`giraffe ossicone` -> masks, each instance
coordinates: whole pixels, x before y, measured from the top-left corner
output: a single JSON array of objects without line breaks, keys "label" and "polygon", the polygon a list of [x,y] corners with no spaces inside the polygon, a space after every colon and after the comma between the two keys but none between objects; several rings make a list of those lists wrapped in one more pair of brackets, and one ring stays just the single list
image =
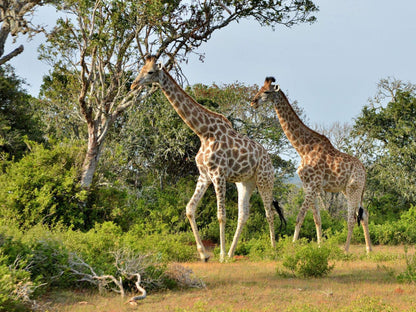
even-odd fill
[{"label": "giraffe ossicone", "polygon": [[285,94],[273,83],[277,81],[272,77],[266,77],[264,84],[254,98],[251,104],[254,108],[266,103],[272,103],[276,112],[283,131],[302,159],[297,172],[302,182],[305,194],[305,198],[297,218],[293,241],[298,239],[301,227],[308,209],[312,209],[317,235],[318,244],[321,242],[322,234],[320,213],[314,202],[317,195],[320,191],[341,192],[345,195],[348,203],[348,233],[344,251],[348,252],[355,221],[360,225],[360,220],[364,231],[367,253],[372,250],[368,226],[368,212],[363,208],[362,203],[366,179],[366,172],[364,166],[358,158],[339,151],[332,145],[328,138],[314,131],[305,125],[300,119],[290,104]]},{"label": "giraffe ossicone", "polygon": [[156,63],[156,56],[147,56],[138,76],[134,81],[131,87],[133,89],[154,84],[158,85],[172,106],[183,120],[198,136],[201,142],[200,149],[196,156],[196,163],[200,173],[194,194],[186,206],[186,214],[189,219],[201,260],[207,261],[209,257],[201,240],[195,219],[196,209],[200,201],[210,184],[214,186],[217,199],[217,215],[220,231],[220,260],[224,261],[226,255],[225,244],[225,226],[226,218],[225,203],[226,181],[236,183],[238,194],[238,225],[230,248],[228,252],[228,257],[232,258],[242,230],[249,216],[249,202],[252,192],[257,188],[262,198],[269,226],[271,245],[275,248],[274,216],[278,213],[273,205],[274,168],[267,152],[261,145],[235,131],[229,120],[222,115],[212,111],[199,104],[185,92],[162,66]]}]

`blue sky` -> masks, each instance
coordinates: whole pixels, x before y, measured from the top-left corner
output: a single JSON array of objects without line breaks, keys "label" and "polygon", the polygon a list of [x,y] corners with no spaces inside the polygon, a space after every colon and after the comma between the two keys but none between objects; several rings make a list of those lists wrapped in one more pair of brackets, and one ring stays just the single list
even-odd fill
[{"label": "blue sky", "polygon": [[[234,24],[214,34],[210,41],[201,46],[199,52],[205,52],[205,60],[202,64],[196,56],[192,56],[188,64],[183,68],[190,84],[200,83],[211,84],[226,84],[238,81],[248,84],[262,84],[266,76],[273,75],[291,100],[296,100],[304,110],[309,125],[319,124],[329,126],[334,122],[353,123],[353,119],[358,116],[363,106],[367,104],[369,98],[375,95],[377,83],[381,78],[393,77],[405,81],[416,83],[416,1],[412,0],[350,0],[346,1],[328,0],[313,1],[319,6],[320,10],[317,14],[317,22],[311,25],[307,24],[291,27],[277,26],[275,31],[258,25],[254,22],[247,21]],[[25,52],[11,62],[20,77],[24,78],[30,84],[27,88],[30,93],[37,96],[43,75],[51,68],[37,59],[37,48],[44,37],[39,36],[30,42],[20,40],[25,46]],[[43,10],[37,18],[47,23],[53,22],[54,10]]]}]

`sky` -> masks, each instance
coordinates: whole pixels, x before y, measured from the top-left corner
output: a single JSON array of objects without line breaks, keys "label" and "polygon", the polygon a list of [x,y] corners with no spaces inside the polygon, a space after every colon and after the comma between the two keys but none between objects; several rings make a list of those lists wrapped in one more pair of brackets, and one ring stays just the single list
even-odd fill
[{"label": "sky", "polygon": [[[355,118],[359,116],[363,106],[368,104],[368,99],[376,94],[378,80],[389,77],[416,84],[416,0],[344,0],[314,0],[320,11],[316,13],[317,21],[312,24],[302,24],[291,27],[277,26],[274,31],[251,21],[236,23],[214,33],[211,39],[200,47],[198,52],[205,53],[205,61],[200,63],[198,56],[192,56],[187,64],[182,67],[190,84],[200,83],[207,84],[230,84],[237,81],[249,85],[262,85],[266,76],[274,76],[281,88],[288,96],[291,101],[298,101],[299,106],[303,108],[306,120],[309,125],[329,126],[336,122],[353,124]],[[29,85],[26,89],[34,96],[38,95],[43,76],[50,70],[50,66],[37,59],[37,48],[44,39],[43,34],[28,42],[22,38],[17,42],[25,44],[25,51],[9,63],[15,67],[18,76],[24,78]],[[53,9],[42,9],[34,20],[53,25],[56,14]],[[10,40],[6,52],[12,48]]]}]

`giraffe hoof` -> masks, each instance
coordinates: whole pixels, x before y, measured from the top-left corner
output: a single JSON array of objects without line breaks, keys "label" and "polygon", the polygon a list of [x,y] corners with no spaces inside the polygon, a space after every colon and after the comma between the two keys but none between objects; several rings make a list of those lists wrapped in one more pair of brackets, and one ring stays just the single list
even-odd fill
[{"label": "giraffe hoof", "polygon": [[202,258],[202,260],[205,264],[206,263],[209,261],[210,257],[211,256],[204,256],[206,257]]}]

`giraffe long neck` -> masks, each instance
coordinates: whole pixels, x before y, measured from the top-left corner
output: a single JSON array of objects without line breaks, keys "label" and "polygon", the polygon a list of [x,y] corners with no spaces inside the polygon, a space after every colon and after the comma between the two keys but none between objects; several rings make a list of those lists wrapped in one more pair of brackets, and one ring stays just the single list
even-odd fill
[{"label": "giraffe long neck", "polygon": [[163,69],[160,81],[160,86],[163,92],[173,107],[186,124],[200,137],[207,133],[210,129],[210,125],[221,123],[230,125],[230,121],[220,114],[213,112],[199,104],[180,87],[167,71]]},{"label": "giraffe long neck", "polygon": [[294,110],[284,93],[280,90],[278,93],[274,102],[274,108],[276,112],[283,130],[285,134],[291,143],[298,153],[302,156],[305,152],[304,146],[311,145],[315,143],[320,142],[324,139],[324,137],[311,129],[304,124]]}]

